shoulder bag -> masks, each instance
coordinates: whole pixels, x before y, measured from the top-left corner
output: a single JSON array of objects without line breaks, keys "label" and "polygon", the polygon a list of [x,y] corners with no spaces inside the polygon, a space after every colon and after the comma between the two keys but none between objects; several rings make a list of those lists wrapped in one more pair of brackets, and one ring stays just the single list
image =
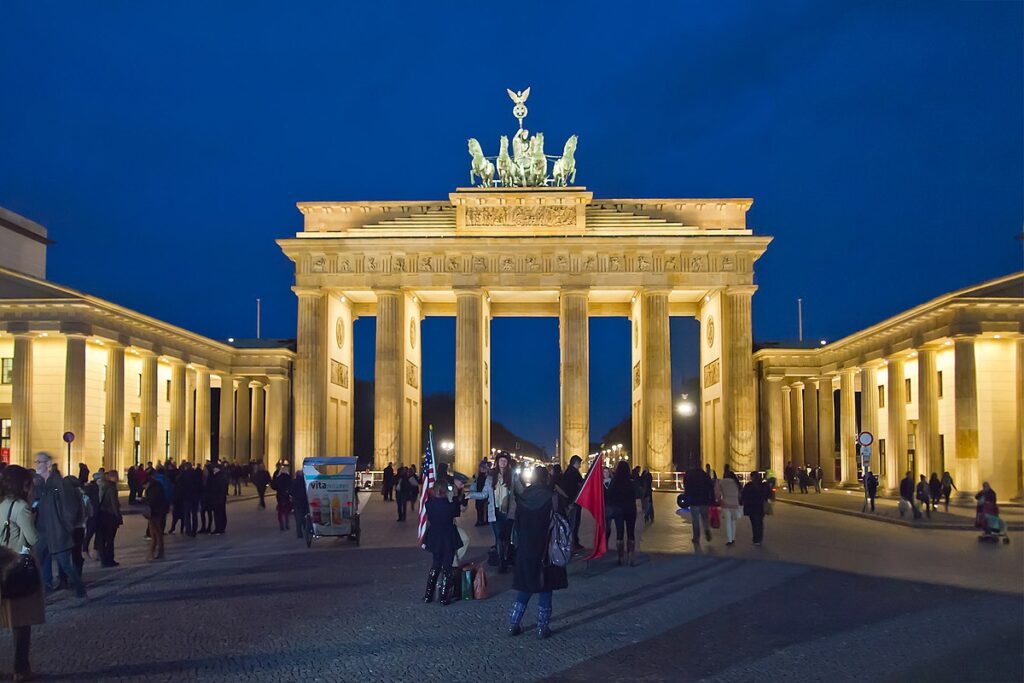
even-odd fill
[{"label": "shoulder bag", "polygon": [[[0,571],[0,599],[14,599],[26,597],[36,592],[39,588],[41,583],[40,574],[33,557],[30,553],[19,554]],[[4,527],[3,544],[6,548],[10,544],[11,530],[11,515],[16,501],[11,500]]]}]

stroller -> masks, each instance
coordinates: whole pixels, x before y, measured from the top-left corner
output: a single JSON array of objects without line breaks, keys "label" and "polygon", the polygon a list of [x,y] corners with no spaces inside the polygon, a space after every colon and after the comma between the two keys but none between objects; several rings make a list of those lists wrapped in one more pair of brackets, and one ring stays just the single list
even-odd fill
[{"label": "stroller", "polygon": [[1001,539],[1004,544],[1009,544],[1010,541],[1006,525],[999,515],[998,506],[992,503],[985,503],[978,506],[976,522],[976,526],[982,530],[982,534],[978,538],[979,542],[988,542],[997,543]]}]

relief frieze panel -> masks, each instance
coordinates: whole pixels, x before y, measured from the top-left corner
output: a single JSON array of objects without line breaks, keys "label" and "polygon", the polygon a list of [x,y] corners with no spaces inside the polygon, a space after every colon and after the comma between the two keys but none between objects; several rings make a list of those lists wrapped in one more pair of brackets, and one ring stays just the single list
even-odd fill
[{"label": "relief frieze panel", "polygon": [[576,225],[577,219],[576,207],[566,206],[486,206],[482,207],[466,207],[466,226],[470,228],[477,227],[571,227]]}]

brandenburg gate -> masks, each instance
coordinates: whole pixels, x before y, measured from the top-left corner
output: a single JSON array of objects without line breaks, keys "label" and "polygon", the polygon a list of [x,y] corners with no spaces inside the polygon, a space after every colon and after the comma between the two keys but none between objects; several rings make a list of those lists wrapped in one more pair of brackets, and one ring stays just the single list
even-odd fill
[{"label": "brandenburg gate", "polygon": [[584,187],[574,185],[576,136],[572,136],[548,173],[542,133],[530,138],[522,124],[528,92],[512,93],[521,129],[513,137],[513,158],[503,137],[499,156],[486,159],[477,140],[468,141],[476,187],[458,188],[442,201],[302,202],[303,231],[278,243],[295,265],[295,292],[298,298],[297,356],[294,381],[294,457],[353,454],[353,322],[359,315],[376,317],[374,465],[420,462],[422,451],[420,323],[426,315],[456,317],[455,468],[470,474],[490,449],[490,320],[504,316],[549,316],[559,318],[561,422],[561,459],[589,453],[589,317],[620,316],[631,320],[633,464],[659,471],[672,470],[672,409],[669,317],[690,316],[700,320],[701,353],[702,459],[718,469],[727,462],[742,472],[757,466],[755,375],[752,362],[751,309],[753,266],[772,238],[753,235],[745,223],[751,199],[597,199]]}]

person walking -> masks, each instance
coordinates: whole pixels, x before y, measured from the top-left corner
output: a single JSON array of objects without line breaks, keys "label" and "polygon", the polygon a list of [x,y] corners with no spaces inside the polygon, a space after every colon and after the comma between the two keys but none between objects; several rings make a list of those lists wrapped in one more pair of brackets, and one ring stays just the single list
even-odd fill
[{"label": "person walking", "polygon": [[809,477],[807,468],[803,467],[799,467],[797,470],[797,475],[800,491],[803,494],[808,494],[808,489]]},{"label": "person walking", "polygon": [[[869,504],[871,512],[875,512],[875,500],[877,496],[878,487],[879,483],[878,478],[872,471],[866,471],[864,482],[866,497],[865,509]],[[867,511],[862,508],[862,512]]]},{"label": "person walking", "polygon": [[521,622],[531,597],[538,594],[538,604],[536,631],[539,638],[548,638],[552,632],[550,626],[553,608],[552,601],[553,591],[568,588],[567,569],[548,562],[548,551],[550,540],[550,528],[554,507],[553,493],[548,487],[549,479],[548,471],[542,465],[533,469],[532,483],[522,491],[514,514],[517,548],[512,587],[517,593],[509,614],[508,633],[513,636],[521,634]]},{"label": "person walking", "polygon": [[147,506],[146,513],[148,524],[150,543],[149,559],[155,560],[164,559],[164,532],[167,514],[170,506],[166,488],[163,484],[162,479],[164,475],[158,470],[145,489],[143,500]]},{"label": "person walking", "polygon": [[291,501],[296,524],[296,529],[297,537],[302,538],[304,537],[306,523],[309,512],[309,503],[304,474],[300,468],[292,479],[291,490]]},{"label": "person walking", "polygon": [[399,466],[394,484],[394,500],[396,504],[398,516],[396,521],[403,522],[406,520],[406,505],[411,494],[411,488],[409,483],[408,472],[404,466]]},{"label": "person walking", "polygon": [[292,478],[287,467],[283,466],[275,473],[271,486],[276,494],[276,508],[280,531],[285,531],[290,529],[290,519],[292,511],[291,490],[292,482]]},{"label": "person walking", "polygon": [[[80,479],[81,471],[79,476],[68,475],[64,480],[71,492],[78,496],[81,502],[81,513],[72,531],[72,540],[71,559],[79,574],[84,579],[84,561],[83,552],[87,553],[85,546],[86,527],[94,515],[95,509],[90,498],[86,494]],[[66,584],[67,578],[63,571],[60,572],[61,584]]]},{"label": "person walking", "polygon": [[34,477],[34,484],[39,486],[37,510],[37,524],[46,542],[44,547],[40,539],[40,554],[42,577],[47,590],[55,590],[59,587],[53,584],[53,561],[65,573],[78,598],[85,599],[86,592],[80,576],[72,561],[71,552],[74,545],[74,530],[82,520],[83,514],[81,497],[61,476],[49,453],[39,452],[35,459],[37,475],[43,471],[49,471],[49,476],[44,479],[40,476]]},{"label": "person walking", "polygon": [[242,474],[242,467],[237,463],[231,463],[227,468],[231,487],[234,495],[236,496],[240,496],[242,492],[241,482]]},{"label": "person walking", "polygon": [[784,476],[786,483],[788,492],[792,494],[795,488],[797,476],[796,475],[796,469],[793,463],[791,462],[784,467]]},{"label": "person walking", "polygon": [[653,502],[653,477],[649,470],[644,469],[641,474],[641,483],[643,495],[642,499],[644,514],[644,521],[649,524],[654,522],[654,516],[655,512]]},{"label": "person walking", "polygon": [[692,540],[695,545],[700,543],[701,525],[703,521],[705,538],[709,543],[712,539],[708,507],[714,504],[714,489],[712,480],[705,470],[698,466],[687,471],[684,478],[684,493],[690,507],[693,533]]},{"label": "person walking", "polygon": [[117,530],[123,523],[118,494],[118,474],[116,469],[106,470],[98,487],[99,499],[97,522],[97,538],[99,555],[102,567],[110,567],[119,566],[115,559],[115,547],[114,543]]},{"label": "person walking", "polygon": [[[84,495],[88,497],[91,513],[87,518],[83,540],[83,552],[86,557],[92,558],[90,547],[95,542],[94,548],[98,551],[98,542],[96,535],[99,513],[99,484],[103,476],[104,470],[101,468],[92,475],[92,481],[88,482],[83,488]],[[97,559],[100,557],[97,552]]]},{"label": "person walking", "polygon": [[924,474],[920,474],[915,493],[916,498],[922,505],[926,515],[930,519],[931,506],[930,493],[928,482]]},{"label": "person walking", "polygon": [[126,472],[126,477],[129,489],[129,496],[128,501],[130,505],[135,504],[138,496],[136,472],[136,465],[129,466]]},{"label": "person walking", "polygon": [[944,471],[941,480],[941,490],[945,506],[945,511],[948,512],[949,508],[951,494],[953,490],[958,490],[954,483],[953,479],[948,471]]},{"label": "person walking", "polygon": [[726,546],[734,545],[737,521],[741,515],[740,502],[740,486],[735,474],[731,469],[726,469],[724,476],[715,482],[715,501],[721,508],[722,523],[724,527],[727,540]]},{"label": "person walking", "polygon": [[820,465],[813,469],[813,481],[817,494],[820,494],[822,491],[823,477],[823,470]]},{"label": "person walking", "polygon": [[583,478],[580,471],[583,462],[579,455],[572,455],[569,464],[562,476],[556,491],[560,493],[561,498],[557,508],[565,510],[565,515],[571,524],[573,550],[576,551],[584,549],[579,539],[579,529],[582,515],[580,506],[575,503],[577,497],[583,484]]},{"label": "person walking", "polygon": [[615,526],[617,561],[618,566],[622,566],[624,558],[623,532],[625,527],[627,543],[625,550],[625,555],[629,566],[634,566],[636,513],[636,500],[640,497],[637,483],[632,478],[629,467],[626,461],[622,460],[617,465],[606,493],[606,508],[613,509],[612,520]]},{"label": "person walking", "polygon": [[905,507],[903,503],[905,501],[906,505],[912,510],[914,520],[920,519],[921,514],[916,505],[915,498],[915,486],[912,473],[907,471],[904,478],[900,481],[899,489],[901,501],[900,506],[900,516],[903,517],[905,513]]},{"label": "person walking", "polygon": [[[427,579],[426,591],[423,598],[424,602],[429,603],[433,601],[436,587],[440,576],[439,603],[446,606],[457,600],[454,582],[458,575],[453,565],[456,554],[463,544],[454,521],[460,516],[462,499],[459,495],[449,497],[449,483],[446,477],[438,477],[425,503],[428,526],[424,535],[423,547],[431,553],[433,558]],[[454,488],[461,491],[463,485],[461,481],[456,479],[451,483]]]},{"label": "person walking", "polygon": [[266,509],[265,498],[266,491],[271,482],[271,477],[268,471],[263,467],[262,463],[257,463],[255,472],[252,478],[258,494],[259,500],[258,507],[261,509]]},{"label": "person walking", "polygon": [[[29,501],[33,484],[33,473],[17,465],[7,465],[0,474],[0,519],[5,520],[0,540],[4,548],[2,566],[6,568],[18,560],[21,554],[33,553],[40,543]],[[11,629],[13,641],[13,681],[27,681],[33,678],[30,662],[31,626],[45,623],[45,601],[43,585],[40,581],[30,594],[17,598],[0,595],[0,626]]]},{"label": "person walking", "polygon": [[393,501],[393,492],[395,484],[395,474],[393,465],[390,461],[383,470],[382,481],[382,496],[384,501]]},{"label": "person walking", "polygon": [[740,500],[744,515],[750,519],[754,545],[759,546],[763,543],[765,506],[768,497],[768,492],[761,480],[760,472],[754,471],[751,475],[751,481],[744,486],[741,493]]},{"label": "person walking", "polygon": [[928,482],[929,495],[933,511],[937,511],[937,507],[942,495],[941,481],[936,472],[932,472],[931,476]]}]

